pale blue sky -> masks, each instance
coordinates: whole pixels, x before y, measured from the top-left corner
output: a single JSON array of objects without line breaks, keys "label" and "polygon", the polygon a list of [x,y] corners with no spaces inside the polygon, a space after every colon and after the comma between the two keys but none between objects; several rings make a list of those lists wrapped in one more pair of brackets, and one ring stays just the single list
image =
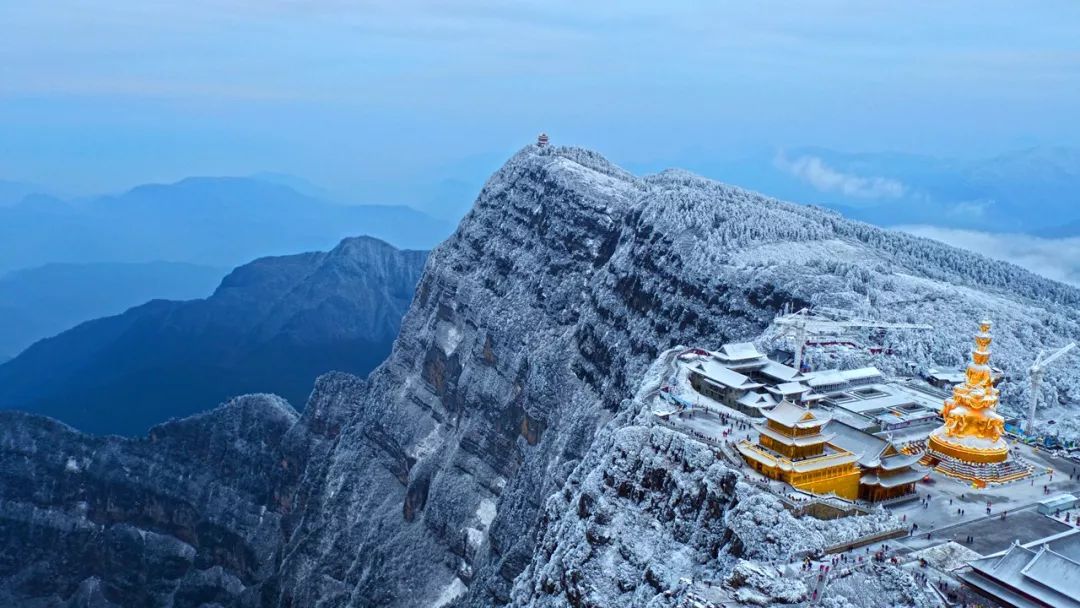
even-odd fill
[{"label": "pale blue sky", "polygon": [[1029,145],[1080,145],[1080,3],[1070,0],[1023,3],[999,1],[833,2],[545,2],[273,0],[66,0],[11,0],[0,4],[0,179],[26,180],[77,193],[118,190],[146,181],[169,181],[188,175],[246,174],[267,170],[302,175],[358,202],[411,202],[444,178],[476,181],[543,129],[558,143],[586,145],[631,168],[701,165],[810,144],[847,151],[897,151],[973,158]]}]

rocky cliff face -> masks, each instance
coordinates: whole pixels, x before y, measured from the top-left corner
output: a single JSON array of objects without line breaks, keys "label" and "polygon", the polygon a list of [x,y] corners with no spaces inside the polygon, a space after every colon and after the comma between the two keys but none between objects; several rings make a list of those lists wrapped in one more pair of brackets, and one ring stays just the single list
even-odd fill
[{"label": "rocky cliff face", "polygon": [[635,401],[602,431],[587,454],[559,490],[546,500],[540,515],[536,550],[525,571],[517,578],[511,593],[513,606],[675,606],[685,599],[687,580],[717,580],[734,564],[731,548],[738,540],[726,523],[727,515],[737,503],[737,475],[725,467],[707,445],[649,422],[651,398],[663,380],[665,365],[656,365]]},{"label": "rocky cliff face", "polygon": [[239,394],[256,391],[274,392],[302,408],[316,376],[335,369],[364,376],[388,355],[425,263],[427,252],[400,250],[371,237],[348,238],[330,251],[258,259],[229,273],[211,296],[203,300],[175,301],[156,300],[118,315],[92,321],[38,343],[10,362],[0,365],[0,406],[50,415],[88,432],[138,435],[169,418],[185,416]]},{"label": "rocky cliff face", "polygon": [[[765,518],[739,519],[739,488],[700,445],[643,424],[634,394],[658,353],[675,344],[705,344],[758,335],[784,303],[845,306],[882,319],[933,318],[939,332],[896,347],[919,358],[951,354],[955,338],[965,349],[974,320],[990,311],[998,322],[998,350],[1007,357],[1055,335],[1080,336],[1068,314],[1080,301],[1079,291],[927,241],[850,222],[823,210],[786,204],[679,172],[636,178],[593,153],[577,149],[528,147],[491,178],[454,236],[432,253],[390,358],[364,382],[342,374],[321,378],[300,420],[287,433],[282,457],[293,477],[279,485],[287,507],[278,507],[278,545],[240,592],[219,601],[243,604],[256,594],[268,606],[363,606],[618,605],[672,594],[681,568],[725,574],[747,543]],[[643,530],[653,522],[661,526],[642,538],[656,544],[658,553],[613,536],[618,529]],[[617,568],[601,595],[589,590],[612,564]],[[671,564],[663,572],[647,567],[653,557]],[[24,573],[30,566],[16,558],[9,570]],[[753,587],[752,570],[739,575]]]},{"label": "rocky cliff face", "polygon": [[[299,415],[285,401],[265,394],[239,398],[209,413],[155,427],[147,438],[90,437],[49,419],[13,412],[0,413],[0,605],[146,606],[259,604],[259,583],[274,576],[274,557],[300,472],[293,464],[304,459],[289,444],[289,432]],[[307,446],[307,439],[293,445]]]},{"label": "rocky cliff face", "polygon": [[539,509],[546,497],[557,491],[590,447],[596,429],[610,419],[636,387],[637,378],[660,349],[676,341],[715,340],[760,331],[773,312],[748,299],[771,297],[736,289],[722,295],[682,277],[673,251],[665,251],[665,237],[641,218],[640,202],[648,199],[652,187],[586,151],[528,151],[521,153],[491,179],[457,233],[434,254],[390,360],[372,376],[335,448],[311,478],[319,489],[286,553],[283,603],[310,604],[317,598],[384,605],[438,604],[468,590],[462,601],[478,605],[509,602],[512,582],[532,560]]}]

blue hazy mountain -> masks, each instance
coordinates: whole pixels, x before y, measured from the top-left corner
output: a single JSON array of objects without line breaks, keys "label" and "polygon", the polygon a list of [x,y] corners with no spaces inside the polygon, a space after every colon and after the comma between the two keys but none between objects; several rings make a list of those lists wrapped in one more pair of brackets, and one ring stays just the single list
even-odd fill
[{"label": "blue hazy mountain", "polygon": [[29,195],[46,193],[47,189],[41,185],[26,182],[6,180],[0,179],[0,207],[13,205],[21,201]]},{"label": "blue hazy mountain", "polygon": [[400,250],[370,237],[345,239],[331,251],[262,258],[231,271],[209,298],[189,301],[154,300],[120,314],[83,323],[52,338],[43,339],[0,367],[0,408],[19,409],[52,416],[85,431],[100,433],[141,434],[154,424],[207,409],[232,396],[249,392],[273,392],[302,407],[317,376],[333,369],[364,376],[387,356],[428,255],[422,251]]},{"label": "blue hazy mountain", "polygon": [[192,299],[209,295],[226,273],[226,269],[185,263],[165,262],[109,263],[53,264],[11,272],[0,277],[0,358],[11,358],[37,340],[54,335],[87,320],[117,314],[152,299]]},{"label": "blue hazy mountain", "polygon": [[330,191],[302,177],[281,172],[263,171],[252,174],[249,178],[264,182],[285,186],[305,196],[327,200],[335,200]]},{"label": "blue hazy mountain", "polygon": [[258,257],[310,250],[326,250],[349,235],[368,234],[402,248],[429,249],[453,231],[453,224],[404,206],[345,205],[302,194],[289,186],[255,178],[198,178],[188,178],[176,183],[139,186],[123,194],[69,202],[46,196],[28,196],[16,205],[0,208],[0,272],[58,262],[143,262],[164,260],[230,267]]}]

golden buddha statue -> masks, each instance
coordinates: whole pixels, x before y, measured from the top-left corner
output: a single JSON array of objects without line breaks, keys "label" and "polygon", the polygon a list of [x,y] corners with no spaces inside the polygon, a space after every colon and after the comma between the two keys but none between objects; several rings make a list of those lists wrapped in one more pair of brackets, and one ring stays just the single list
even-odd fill
[{"label": "golden buddha statue", "polygon": [[966,369],[966,382],[953,388],[953,396],[945,401],[942,414],[945,419],[944,425],[931,433],[928,446],[932,451],[969,463],[992,463],[1005,461],[1008,456],[1008,445],[1002,438],[1004,431],[1004,418],[996,412],[1000,392],[993,386],[991,369],[988,364],[990,356],[989,346],[992,340],[990,321],[981,321],[979,333],[975,337],[976,348],[972,353],[972,361]]}]

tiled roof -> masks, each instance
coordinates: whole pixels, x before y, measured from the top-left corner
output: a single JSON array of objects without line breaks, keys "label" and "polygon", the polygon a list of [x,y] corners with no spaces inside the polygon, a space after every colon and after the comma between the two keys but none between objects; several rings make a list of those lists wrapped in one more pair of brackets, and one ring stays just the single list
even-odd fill
[{"label": "tiled roof", "polygon": [[725,386],[732,388],[761,388],[761,384],[752,382],[748,377],[735,371],[729,369],[723,365],[713,360],[701,361],[694,365],[693,369],[697,371],[713,382]]},{"label": "tiled roof", "polygon": [[726,359],[737,361],[764,357],[765,355],[759,352],[753,343],[744,342],[742,343],[734,343],[724,344],[721,349],[717,354]]},{"label": "tiled roof", "polygon": [[777,380],[788,382],[796,379],[800,374],[798,370],[792,367],[770,360],[759,370],[761,373]]},{"label": "tiled roof", "polygon": [[825,430],[834,436],[831,443],[858,456],[860,464],[865,467],[876,467],[879,463],[879,457],[888,445],[887,441],[834,419],[828,425]]},{"label": "tiled roof", "polygon": [[784,426],[791,427],[799,426],[803,427],[812,426],[816,426],[824,424],[828,419],[819,419],[811,412],[787,401],[783,401],[771,410],[765,413],[766,417]]},{"label": "tiled roof", "polygon": [[767,436],[782,444],[792,446],[806,446],[825,443],[832,439],[832,435],[817,433],[813,435],[805,435],[792,437],[775,431],[764,425],[755,425],[754,427],[759,433]]},{"label": "tiled roof", "polygon": [[1056,608],[1080,608],[1080,564],[1050,549],[1047,543],[1035,550],[1015,544],[1003,554],[970,562],[973,571],[981,576],[965,576],[965,580],[970,583],[1019,606],[1052,606]]}]

